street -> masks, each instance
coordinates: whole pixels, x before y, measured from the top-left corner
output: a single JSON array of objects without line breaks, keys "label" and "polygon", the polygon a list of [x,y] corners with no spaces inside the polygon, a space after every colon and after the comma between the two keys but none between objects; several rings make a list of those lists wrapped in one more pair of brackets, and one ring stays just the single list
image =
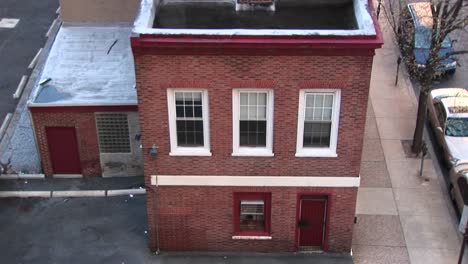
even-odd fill
[{"label": "street", "polygon": [[33,0],[2,0],[0,3],[0,21],[2,18],[19,19],[16,25],[12,28],[0,27],[0,70],[1,74],[0,83],[0,117],[0,124],[8,113],[14,112],[17,104],[17,99],[13,99],[13,95],[23,75],[29,75],[31,71],[28,66],[44,43],[46,39],[45,35],[53,21],[57,16],[56,11],[59,5],[58,0],[43,0],[39,1]]}]

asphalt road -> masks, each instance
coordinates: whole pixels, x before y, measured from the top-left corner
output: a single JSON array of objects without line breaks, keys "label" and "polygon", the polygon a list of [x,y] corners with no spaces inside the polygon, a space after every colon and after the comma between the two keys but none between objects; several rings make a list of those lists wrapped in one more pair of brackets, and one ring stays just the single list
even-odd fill
[{"label": "asphalt road", "polygon": [[13,28],[0,28],[0,125],[7,113],[14,112],[18,100],[13,99],[13,95],[23,75],[29,75],[32,71],[27,67],[38,51],[44,44],[46,40],[45,35],[53,21],[57,16],[56,11],[59,5],[58,0],[0,0],[0,19],[5,18],[13,18],[20,19],[18,24]]}]

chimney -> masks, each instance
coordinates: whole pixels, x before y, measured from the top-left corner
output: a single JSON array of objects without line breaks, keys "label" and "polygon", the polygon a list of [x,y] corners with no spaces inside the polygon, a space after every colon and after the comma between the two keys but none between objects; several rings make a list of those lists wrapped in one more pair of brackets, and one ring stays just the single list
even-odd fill
[{"label": "chimney", "polygon": [[236,0],[236,11],[249,11],[258,10],[275,11],[275,0]]}]

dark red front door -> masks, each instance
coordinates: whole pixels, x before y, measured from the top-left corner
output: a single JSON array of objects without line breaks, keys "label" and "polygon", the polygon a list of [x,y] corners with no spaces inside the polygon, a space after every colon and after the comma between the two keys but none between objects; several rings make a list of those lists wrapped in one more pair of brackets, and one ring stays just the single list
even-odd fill
[{"label": "dark red front door", "polygon": [[322,247],[324,238],[325,225],[326,207],[327,202],[326,198],[303,198],[300,202],[300,216],[298,225],[299,229],[299,247]]},{"label": "dark red front door", "polygon": [[81,174],[81,170],[78,146],[77,141],[75,128],[71,127],[47,127],[46,130],[48,144],[53,171],[54,174]]}]

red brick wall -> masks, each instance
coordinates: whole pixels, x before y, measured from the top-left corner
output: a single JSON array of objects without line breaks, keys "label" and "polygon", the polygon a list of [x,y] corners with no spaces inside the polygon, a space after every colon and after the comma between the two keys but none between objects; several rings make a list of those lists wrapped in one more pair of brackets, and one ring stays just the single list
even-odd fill
[{"label": "red brick wall", "polygon": [[[215,56],[135,55],[135,63],[143,146],[146,150],[155,143],[158,147],[158,155],[154,158],[144,155],[146,185],[150,186],[150,175],[226,175],[323,176],[357,176],[359,172],[372,61],[372,57],[328,56]],[[232,189],[174,188],[160,188],[162,200],[158,206],[180,206],[193,200],[203,200],[204,204],[220,210],[200,213],[196,216],[162,217],[161,222],[164,229],[161,233],[162,249],[181,250],[218,250],[293,251],[294,222],[288,222],[295,218],[294,189],[273,194],[273,205],[277,213],[281,208],[290,211],[285,220],[279,215],[272,223],[275,239],[270,242],[232,241],[230,237],[232,230],[231,220],[232,216]],[[338,158],[295,158],[299,91],[306,88],[341,88],[341,104],[337,154]],[[274,89],[274,130],[273,147],[274,157],[232,157],[232,92],[233,88],[265,88]],[[207,88],[209,97],[211,157],[172,157],[168,155],[170,148],[167,105],[167,88]],[[330,217],[330,232],[329,243],[331,251],[346,251],[350,249],[356,189],[332,189],[333,208]],[[156,251],[156,221],[154,189],[148,186],[147,206],[151,249]],[[214,221],[218,223],[214,229],[206,225]],[[196,191],[197,196],[188,196],[187,192]],[[204,213],[221,218],[203,216]],[[284,225],[278,225],[278,218]],[[207,197],[200,190],[206,191]],[[325,189],[309,189],[321,191]],[[221,209],[217,203],[223,204]],[[175,198],[170,200],[165,197]]]},{"label": "red brick wall", "polygon": [[[148,192],[148,199],[153,201],[148,209],[150,218],[157,217],[160,232],[159,237],[161,251],[246,251],[269,252],[290,252],[295,251],[297,202],[298,194],[329,194],[330,216],[328,224],[328,236],[327,240],[329,251],[350,251],[351,245],[357,188],[282,188],[276,187],[272,188],[260,187],[161,187],[152,189],[157,193],[158,204],[156,212],[153,204],[155,196],[152,192]],[[271,240],[233,240],[233,192],[271,192],[272,196],[271,217]],[[156,251],[156,244],[152,244],[152,249]],[[154,230],[154,225],[150,230]]]},{"label": "red brick wall", "polygon": [[[358,176],[359,170],[372,61],[372,57],[308,56],[191,56],[135,55],[140,118],[143,146],[148,147],[156,143],[159,153],[157,158],[150,158],[145,154],[145,175],[157,174],[164,175],[276,175]],[[299,90],[306,88],[342,88],[338,145],[338,158],[295,158]],[[232,157],[232,89],[241,87],[266,87],[274,89],[274,130],[273,147],[274,157]],[[170,150],[166,88],[181,88],[196,87],[207,88],[209,96],[211,157],[172,157],[168,155]]]},{"label": "red brick wall", "polygon": [[75,127],[77,137],[82,173],[83,177],[96,176],[101,176],[101,172],[98,141],[97,136],[94,112],[86,112],[82,113],[72,112],[50,113],[45,113],[33,112],[32,115],[33,122],[40,153],[43,170],[46,176],[50,176],[54,175],[50,158],[45,127]]}]

